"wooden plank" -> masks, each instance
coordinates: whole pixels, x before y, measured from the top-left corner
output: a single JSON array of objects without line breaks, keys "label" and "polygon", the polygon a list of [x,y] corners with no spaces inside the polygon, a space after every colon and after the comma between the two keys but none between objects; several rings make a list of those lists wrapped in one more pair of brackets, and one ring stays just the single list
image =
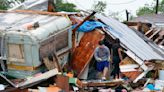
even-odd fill
[{"label": "wooden plank", "polygon": [[159,43],[157,42],[159,41],[161,37],[160,36],[158,37],[154,40],[155,43]]},{"label": "wooden plank", "polygon": [[24,63],[25,63],[24,56],[24,50],[23,45],[19,44],[8,44],[9,51],[8,49],[9,53],[8,51],[9,57],[9,61],[11,62]]},{"label": "wooden plank", "polygon": [[143,72],[139,71],[134,71],[132,72],[125,72],[121,73],[123,74],[127,77],[132,80],[134,80]]},{"label": "wooden plank", "polygon": [[155,29],[151,29],[145,33],[145,37],[146,36],[154,30]]},{"label": "wooden plank", "polygon": [[164,39],[158,44],[160,45],[164,45]]},{"label": "wooden plank", "polygon": [[104,35],[103,35],[101,30],[96,29],[93,31],[85,33],[83,37],[82,36],[80,43],[79,42],[79,46],[76,47],[74,52],[72,56],[71,64],[74,71],[77,73],[78,77],[79,78],[87,65],[87,63],[88,65],[90,61],[93,56],[95,48],[98,46],[98,42],[104,38]]},{"label": "wooden plank", "polygon": [[33,84],[38,82],[41,81],[45,80],[58,74],[58,70],[56,69],[52,69],[54,70],[50,70],[37,76],[32,77],[32,78],[27,80],[24,82],[22,82],[16,85],[16,87],[25,87],[29,85],[30,86]]},{"label": "wooden plank", "polygon": [[151,39],[162,30],[160,29],[159,29],[156,31],[149,37],[147,38]]}]

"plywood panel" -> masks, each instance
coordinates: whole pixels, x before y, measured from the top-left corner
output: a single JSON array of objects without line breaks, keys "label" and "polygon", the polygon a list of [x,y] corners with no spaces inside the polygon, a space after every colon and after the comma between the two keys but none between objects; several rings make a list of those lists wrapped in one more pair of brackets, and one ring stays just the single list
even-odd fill
[{"label": "plywood panel", "polygon": [[19,62],[24,63],[24,50],[23,45],[19,44],[10,44],[8,45],[9,47],[9,58],[10,62]]},{"label": "plywood panel", "polygon": [[83,37],[82,37],[78,47],[76,47],[72,57],[71,64],[73,69],[77,74],[79,78],[81,74],[87,65],[87,63],[88,65],[94,53],[95,48],[98,46],[98,42],[104,38],[103,34],[101,33],[103,32],[97,29],[96,30],[89,32],[85,33]]}]

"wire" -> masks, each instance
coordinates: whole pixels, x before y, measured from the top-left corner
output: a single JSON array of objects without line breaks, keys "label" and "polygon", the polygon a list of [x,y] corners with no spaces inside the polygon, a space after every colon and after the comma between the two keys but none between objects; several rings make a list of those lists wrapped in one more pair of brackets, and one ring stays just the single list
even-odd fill
[{"label": "wire", "polygon": [[131,1],[119,3],[109,3],[107,4],[115,5],[128,4],[132,3],[138,0],[131,0]]}]

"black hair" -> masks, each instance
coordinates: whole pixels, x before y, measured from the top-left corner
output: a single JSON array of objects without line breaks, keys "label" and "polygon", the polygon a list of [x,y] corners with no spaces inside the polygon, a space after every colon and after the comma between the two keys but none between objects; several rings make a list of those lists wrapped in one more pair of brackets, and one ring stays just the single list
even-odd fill
[{"label": "black hair", "polygon": [[104,41],[102,39],[100,42],[99,40],[99,45],[103,45],[104,43]]},{"label": "black hair", "polygon": [[115,40],[115,43],[120,43],[120,41],[117,37]]}]

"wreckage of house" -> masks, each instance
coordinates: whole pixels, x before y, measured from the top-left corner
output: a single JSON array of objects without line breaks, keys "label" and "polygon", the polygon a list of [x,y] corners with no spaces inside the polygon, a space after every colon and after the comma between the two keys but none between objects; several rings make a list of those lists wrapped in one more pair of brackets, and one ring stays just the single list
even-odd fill
[{"label": "wreckage of house", "polygon": [[[97,46],[99,41],[105,38],[112,42],[114,39],[119,38],[121,42],[121,46],[126,49],[124,52],[126,56],[123,61],[127,62],[120,66],[121,70],[127,77],[131,79],[135,82],[142,78],[151,70],[156,66],[148,66],[145,62],[149,61],[153,61],[164,62],[164,51],[159,48],[154,44],[150,44],[141,37],[137,35],[134,31],[127,26],[110,17],[99,14],[94,15],[97,20],[95,20],[103,25],[95,26],[93,29],[89,30],[86,28],[79,32],[80,28],[72,32],[74,22],[80,24],[79,27],[83,25],[87,20],[83,21],[83,17],[76,16],[76,14],[62,13],[55,13],[24,10],[18,10],[16,11],[1,11],[0,14],[0,27],[1,59],[2,72],[0,76],[11,85],[16,88],[20,88],[21,87],[26,88],[30,86],[28,85],[33,85],[37,84],[41,81],[46,80],[59,74],[63,73],[62,70],[67,63],[76,74],[78,79],[87,79],[89,74],[90,66],[89,66],[92,62],[94,51]],[[120,84],[124,82],[120,81],[114,81],[110,81],[104,82],[95,81],[97,82],[90,81],[84,82],[79,86],[78,87],[83,89],[83,87],[96,86],[109,86],[115,84]],[[33,77],[30,79],[16,84],[7,78],[3,75],[8,75],[18,79],[25,79],[29,76],[32,76],[42,72],[41,76]],[[56,82],[62,85],[65,85],[60,82],[60,77]],[[71,52],[71,58],[69,55]],[[67,86],[67,92],[68,90],[68,84]]]},{"label": "wreckage of house", "polygon": [[[5,63],[1,62],[2,67],[5,74],[11,76],[15,78],[26,78],[27,76],[31,76],[42,71],[43,71],[43,62],[46,62],[45,65],[48,66],[49,71],[51,69],[58,68],[59,72],[61,68],[68,60],[68,51],[71,47],[71,23],[69,19],[64,15],[60,16],[58,15],[54,15],[42,12],[42,14],[34,12],[23,12],[18,11],[10,12],[3,12],[3,10],[0,14],[1,16],[0,21],[1,19],[0,27],[1,33],[0,31],[1,41],[1,61],[5,61],[7,63],[7,67],[5,67]],[[53,59],[55,55],[57,60],[57,62],[49,62],[48,64],[48,57],[51,57],[52,55]],[[19,87],[20,86],[14,85],[15,86]],[[12,18],[15,17],[14,19]]]}]

